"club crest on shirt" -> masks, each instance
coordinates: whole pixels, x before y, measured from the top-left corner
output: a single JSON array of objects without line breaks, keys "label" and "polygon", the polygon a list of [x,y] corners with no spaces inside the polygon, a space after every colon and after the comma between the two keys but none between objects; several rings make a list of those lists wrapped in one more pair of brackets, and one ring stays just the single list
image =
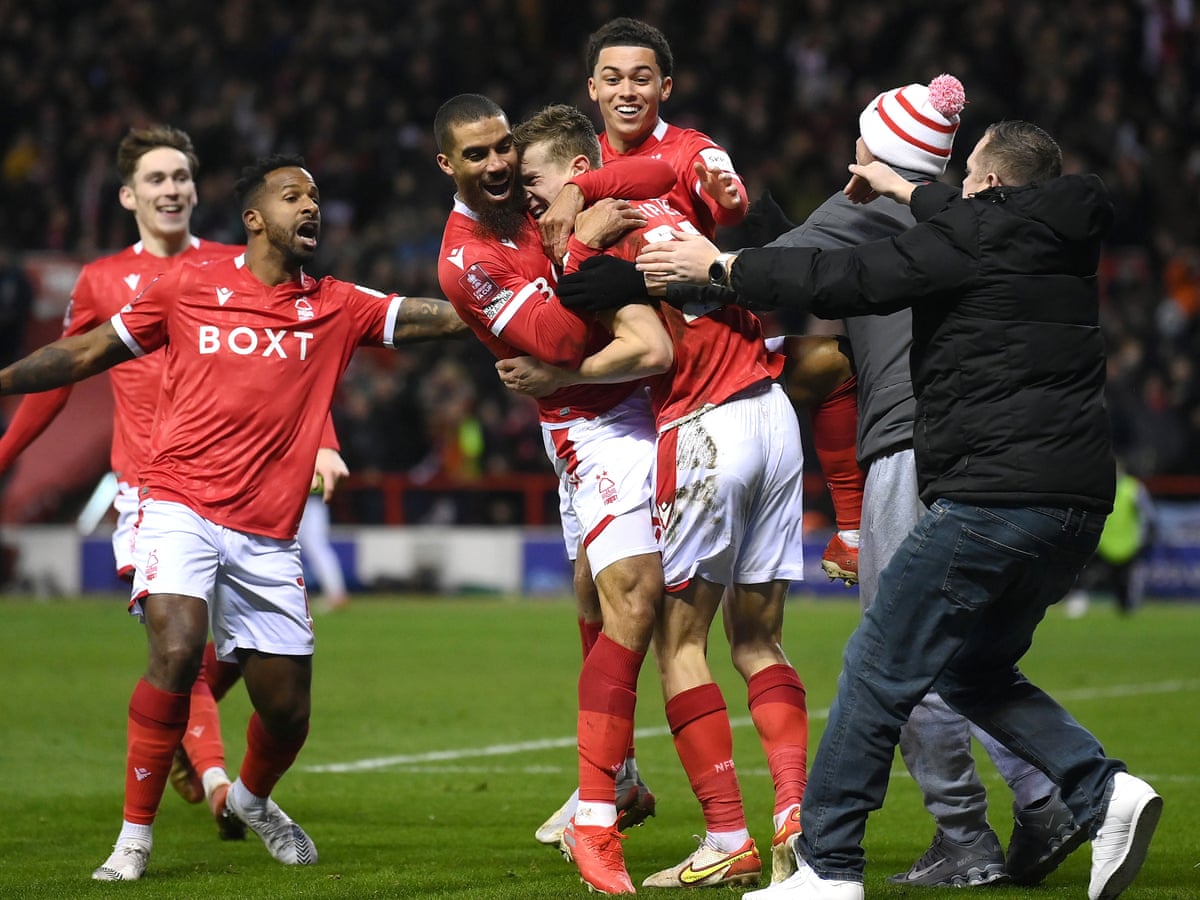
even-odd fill
[{"label": "club crest on shirt", "polygon": [[124,278],[123,280],[131,291],[136,291],[140,280],[140,274],[135,273],[131,273]]},{"label": "club crest on shirt", "polygon": [[315,314],[311,303],[307,297],[300,297],[294,303],[298,320],[309,320],[313,318]]}]

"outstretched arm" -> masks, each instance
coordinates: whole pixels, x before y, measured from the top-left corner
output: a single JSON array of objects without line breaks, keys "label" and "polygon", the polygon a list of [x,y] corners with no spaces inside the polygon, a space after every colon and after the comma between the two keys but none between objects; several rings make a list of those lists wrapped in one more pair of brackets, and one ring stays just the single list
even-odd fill
[{"label": "outstretched arm", "polygon": [[394,345],[443,338],[455,338],[464,337],[469,333],[469,329],[448,301],[442,299],[419,297],[405,297],[402,301],[395,323],[392,339]]},{"label": "outstretched arm", "polygon": [[71,385],[27,396],[21,400],[0,440],[0,472],[7,471],[22,452],[45,431],[65,406],[72,390]]},{"label": "outstretched arm", "polygon": [[35,351],[0,371],[0,394],[36,393],[75,383],[134,357],[134,353],[126,345],[110,321],[100,325],[85,334],[62,338]]}]

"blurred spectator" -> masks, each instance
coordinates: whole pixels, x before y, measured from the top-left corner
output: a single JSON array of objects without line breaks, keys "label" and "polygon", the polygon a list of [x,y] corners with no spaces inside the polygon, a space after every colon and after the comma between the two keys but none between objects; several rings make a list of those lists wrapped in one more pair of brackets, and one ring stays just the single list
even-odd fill
[{"label": "blurred spectator", "polygon": [[34,299],[34,289],[33,284],[18,255],[8,246],[0,241],[0,367],[6,366],[23,356],[25,352],[24,343]]},{"label": "blurred spectator", "polygon": [[1096,552],[1080,575],[1077,588],[1070,592],[1066,600],[1066,612],[1069,617],[1078,618],[1087,611],[1092,593],[1103,592],[1113,595],[1119,612],[1130,615],[1140,604],[1143,596],[1144,576],[1141,563],[1149,553],[1157,537],[1157,512],[1151,496],[1143,483],[1122,466],[1118,465],[1116,492],[1112,511],[1106,520]]}]

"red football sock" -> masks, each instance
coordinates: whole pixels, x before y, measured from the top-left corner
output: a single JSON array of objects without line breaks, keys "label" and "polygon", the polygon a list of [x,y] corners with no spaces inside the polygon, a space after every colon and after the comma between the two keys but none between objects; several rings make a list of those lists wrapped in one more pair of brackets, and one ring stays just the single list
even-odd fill
[{"label": "red football sock", "polygon": [[775,789],[774,812],[778,813],[802,801],[807,781],[808,720],[805,687],[792,667],[784,664],[776,664],[763,669],[750,678],[748,684],[749,708],[767,758]]},{"label": "red football sock", "polygon": [[732,757],[732,734],[725,702],[718,686],[713,682],[683,691],[672,698],[666,703],[666,714],[678,754],[695,794],[701,805],[707,832],[728,832],[746,828],[742,797]]},{"label": "red football sock", "polygon": [[166,692],[152,686],[144,679],[140,679],[135,687],[129,705],[127,731],[127,762],[124,809],[124,819],[132,823],[148,825],[153,823],[169,774],[175,752],[186,728],[190,698],[189,694]]},{"label": "red football sock", "polygon": [[625,648],[602,633],[584,662],[579,681],[579,708],[578,729],[580,801],[611,804],[615,802],[615,776],[623,764],[632,741],[638,675],[645,655]]},{"label": "red football sock", "polygon": [[308,728],[306,723],[303,733],[297,737],[285,740],[274,737],[265,729],[257,711],[250,718],[246,733],[247,743],[246,753],[241,766],[239,776],[244,786],[253,794],[259,797],[268,797],[280,779],[291,766],[307,738]]},{"label": "red football sock", "polygon": [[211,688],[203,677],[198,677],[193,686],[187,728],[182,740],[184,748],[196,772],[201,775],[209,769],[215,767],[224,768],[225,762],[218,710]]},{"label": "red football sock", "polygon": [[214,700],[218,702],[224,697],[241,676],[240,666],[235,662],[223,662],[217,658],[213,642],[209,641],[205,647],[201,671],[201,677],[207,681],[211,689]]},{"label": "red football sock", "polygon": [[856,451],[857,411],[857,377],[851,376],[811,410],[814,448],[827,483],[834,509],[838,530],[857,530],[860,525],[865,474],[858,465]]},{"label": "red football sock", "polygon": [[602,632],[603,622],[588,622],[582,618],[578,618],[578,624],[581,638],[582,652],[583,658],[586,659]]}]

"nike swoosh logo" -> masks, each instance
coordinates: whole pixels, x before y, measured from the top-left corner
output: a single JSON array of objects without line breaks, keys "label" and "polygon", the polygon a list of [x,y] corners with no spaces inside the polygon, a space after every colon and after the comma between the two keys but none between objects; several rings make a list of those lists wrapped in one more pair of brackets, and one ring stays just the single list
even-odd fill
[{"label": "nike swoosh logo", "polygon": [[680,881],[685,884],[693,884],[705,880],[711,876],[731,867],[735,863],[751,855],[751,851],[747,851],[732,857],[728,857],[715,864],[697,870],[693,868],[691,864],[680,873]]},{"label": "nike swoosh logo", "polygon": [[909,881],[916,880],[936,871],[946,861],[944,860],[939,860],[931,865],[919,870],[910,871]]}]

